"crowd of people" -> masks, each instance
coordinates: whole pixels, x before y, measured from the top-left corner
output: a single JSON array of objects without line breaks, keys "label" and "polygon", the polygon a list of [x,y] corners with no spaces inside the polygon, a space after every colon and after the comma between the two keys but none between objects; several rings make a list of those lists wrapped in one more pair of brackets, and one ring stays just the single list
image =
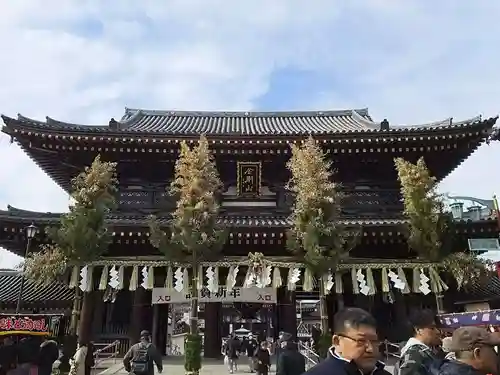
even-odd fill
[{"label": "crowd of people", "polygon": [[271,357],[274,353],[276,357],[276,375],[299,375],[305,372],[305,358],[299,353],[297,345],[292,339],[292,335],[284,332],[281,332],[275,346],[268,341],[261,341],[260,343],[250,334],[240,340],[236,335],[232,334],[228,339],[223,342],[222,349],[224,360],[228,367],[229,373],[232,374],[238,369],[238,361],[241,356],[247,357],[250,373],[256,373],[259,375],[267,375],[271,367]]},{"label": "crowd of people", "polygon": [[56,341],[52,340],[45,336],[38,336],[34,335],[24,336],[15,335],[5,337],[0,344],[0,375],[50,375],[56,373],[68,373],[71,375],[91,375],[91,369],[94,365],[94,350],[93,343],[79,342],[76,352],[72,356],[65,354],[63,349]]},{"label": "crowd of people", "polygon": [[[275,345],[265,340],[259,343],[251,333],[240,341],[234,333],[224,342],[221,350],[230,374],[238,370],[238,361],[240,357],[247,357],[249,372],[259,375],[268,375],[271,367],[271,356],[276,356],[276,375],[389,375],[384,363],[380,361],[381,341],[378,336],[376,322],[371,314],[361,308],[347,308],[337,313],[334,318],[332,342],[326,358],[306,372],[306,359],[298,350],[297,345],[290,334],[281,332]],[[437,315],[431,310],[421,310],[412,314],[410,318],[413,334],[401,349],[400,357],[394,369],[394,375],[500,375],[497,348],[500,344],[500,334],[478,326],[469,326],[456,329],[451,336],[443,338],[443,334],[437,325]],[[38,375],[50,375],[55,361],[60,358],[60,351],[57,343],[45,337],[34,336],[18,337],[6,336],[0,346],[0,375],[32,375],[35,368]],[[123,359],[125,370],[136,375],[154,375],[155,364],[159,373],[163,371],[161,355],[151,342],[151,334],[147,331],[142,331],[140,342],[132,346]],[[93,349],[91,344],[80,342],[71,362],[70,375],[89,375],[93,364]]]},{"label": "crowd of people", "polygon": [[[495,348],[500,345],[500,338],[497,333],[493,333],[482,327],[462,327],[455,330],[450,338],[442,339],[442,333],[438,327],[435,313],[430,310],[421,310],[413,314],[410,320],[413,330],[413,335],[402,348],[400,358],[394,369],[394,375],[499,375],[499,364],[497,352]],[[358,308],[348,308],[337,313],[334,318],[334,333],[327,359],[321,362],[305,373],[307,375],[360,375],[364,374],[377,375],[389,375],[384,363],[380,361],[380,351],[381,344],[377,332],[375,319],[367,312]]]},{"label": "crowd of people", "polygon": [[52,372],[52,368],[55,361],[59,359],[60,354],[58,345],[55,341],[47,339],[46,337],[34,336],[28,336],[24,337],[20,336],[6,336],[3,340],[0,346],[0,375],[25,375],[32,374],[34,368],[39,375],[50,375]]}]

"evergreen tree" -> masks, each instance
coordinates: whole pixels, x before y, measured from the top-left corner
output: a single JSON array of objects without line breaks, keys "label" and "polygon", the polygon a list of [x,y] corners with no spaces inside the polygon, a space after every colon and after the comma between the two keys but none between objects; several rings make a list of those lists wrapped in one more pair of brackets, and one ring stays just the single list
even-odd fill
[{"label": "evergreen tree", "polygon": [[200,262],[213,259],[217,256],[226,240],[226,231],[218,228],[217,223],[219,208],[216,195],[222,187],[221,181],[206,138],[201,136],[198,144],[191,149],[185,142],[181,143],[179,157],[175,165],[175,177],[168,190],[172,194],[177,197],[176,208],[169,223],[168,228],[163,229],[156,218],[152,217],[150,224],[150,238],[152,245],[160,250],[170,261],[190,264],[191,268],[190,279],[191,293],[190,334],[187,338],[185,367],[186,371],[197,373],[201,367],[201,341],[198,332],[198,279],[204,275],[198,275],[198,269]]},{"label": "evergreen tree", "polygon": [[291,228],[287,234],[287,246],[290,251],[304,259],[305,264],[319,281],[321,325],[322,333],[327,335],[328,329],[328,321],[326,307],[326,295],[324,285],[324,278],[329,269],[335,269],[342,258],[346,257],[351,247],[349,233],[340,221],[342,195],[339,184],[333,181],[332,164],[312,137],[300,146],[292,145],[292,155],[286,166],[292,174],[286,188],[295,194],[295,200],[290,218]]},{"label": "evergreen tree", "polygon": [[436,191],[436,180],[429,171],[423,158],[421,158],[414,164],[401,158],[395,158],[395,164],[401,186],[401,193],[404,204],[404,213],[408,220],[407,227],[407,239],[409,247],[418,254],[419,258],[431,262],[441,263],[443,267],[455,276],[459,287],[471,283],[484,283],[491,274],[490,263],[479,258],[473,253],[466,251],[457,251],[455,238],[454,222],[449,213],[445,213],[443,196]]}]

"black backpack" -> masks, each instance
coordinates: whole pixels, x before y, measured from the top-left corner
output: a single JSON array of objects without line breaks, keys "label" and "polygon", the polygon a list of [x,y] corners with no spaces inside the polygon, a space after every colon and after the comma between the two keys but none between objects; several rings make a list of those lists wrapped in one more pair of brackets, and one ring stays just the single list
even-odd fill
[{"label": "black backpack", "polygon": [[[418,367],[413,373],[416,375],[439,375],[439,370],[443,360],[430,357],[432,356],[424,356],[421,362]],[[394,370],[394,374],[399,375],[401,366],[403,361],[403,357],[401,357],[395,366]],[[429,350],[424,348],[423,348],[420,350]]]},{"label": "black backpack", "polygon": [[145,344],[140,343],[138,347],[137,351],[135,352],[134,357],[131,362],[131,372],[137,375],[144,375],[149,373],[150,360],[149,355],[149,348],[151,347],[151,343]]}]

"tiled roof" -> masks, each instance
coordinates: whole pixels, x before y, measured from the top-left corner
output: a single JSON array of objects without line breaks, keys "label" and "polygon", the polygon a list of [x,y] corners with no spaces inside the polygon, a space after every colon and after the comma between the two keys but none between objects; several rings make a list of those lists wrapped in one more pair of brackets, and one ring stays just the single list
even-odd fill
[{"label": "tiled roof", "polygon": [[[38,303],[42,302],[49,304],[59,304],[73,301],[74,297],[74,292],[61,282],[55,282],[46,286],[36,284],[29,280],[25,280],[23,295],[23,304]],[[17,301],[21,279],[21,274],[16,271],[0,271],[0,304],[15,304]]]},{"label": "tiled roof", "polygon": [[[287,227],[290,225],[287,215],[260,214],[262,215],[221,215],[218,221],[219,224],[230,227]],[[43,224],[56,222],[62,213],[47,213],[24,210],[8,206],[8,210],[4,211],[0,210],[0,219],[10,221],[23,222],[29,225],[32,221]],[[147,215],[137,214],[113,214],[108,217],[110,224],[119,226],[136,225],[148,226],[148,219]],[[402,218],[376,218],[366,217],[346,218],[342,222],[346,225],[395,225],[403,222]],[[165,223],[170,219],[167,217],[159,217],[160,223]]]},{"label": "tiled roof", "polygon": [[500,299],[500,279],[495,275],[490,278],[486,284],[480,285],[479,283],[475,283],[469,286],[458,292],[454,299],[456,300],[455,304],[462,304]]},{"label": "tiled roof", "polygon": [[[217,136],[228,136],[233,135],[248,136],[323,135],[337,133],[346,133],[371,132],[381,130],[381,124],[373,121],[369,115],[367,109],[327,111],[277,112],[215,112],[171,111],[132,109],[126,108],[125,113],[120,121],[111,120],[108,125],[91,126],[64,122],[47,117],[45,121],[39,121],[18,114],[17,120],[6,116],[2,116],[7,128],[12,121],[27,127],[58,131],[108,132],[162,134],[176,136],[203,134]],[[419,131],[432,129],[457,128],[481,123],[481,117],[479,116],[464,121],[454,122],[451,118],[441,121],[425,124],[392,127],[390,131],[401,131],[408,130]]]}]

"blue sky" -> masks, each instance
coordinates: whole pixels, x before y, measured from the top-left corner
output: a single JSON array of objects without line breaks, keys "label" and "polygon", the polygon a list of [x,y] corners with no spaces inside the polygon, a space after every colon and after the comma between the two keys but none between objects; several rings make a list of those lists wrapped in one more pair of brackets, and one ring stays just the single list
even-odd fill
[{"label": "blue sky", "polygon": [[[120,117],[125,106],[158,109],[212,110],[320,110],[368,107],[375,120],[386,118],[393,124],[425,123],[452,117],[458,120],[478,115],[495,116],[500,112],[500,73],[498,69],[500,37],[500,2],[488,0],[465,1],[397,0],[177,0],[155,0],[107,2],[100,0],[19,0],[0,4],[2,19],[0,26],[0,112],[10,115],[18,113],[42,119],[46,116],[81,123],[106,124],[111,117]],[[0,138],[0,208],[8,204],[28,209],[54,212],[66,209],[69,198],[2,134]],[[446,192],[488,198],[496,191],[500,193],[500,179],[493,166],[500,156],[500,144],[482,147],[441,184],[441,189]],[[0,249],[0,267],[12,266],[18,260]]]}]

